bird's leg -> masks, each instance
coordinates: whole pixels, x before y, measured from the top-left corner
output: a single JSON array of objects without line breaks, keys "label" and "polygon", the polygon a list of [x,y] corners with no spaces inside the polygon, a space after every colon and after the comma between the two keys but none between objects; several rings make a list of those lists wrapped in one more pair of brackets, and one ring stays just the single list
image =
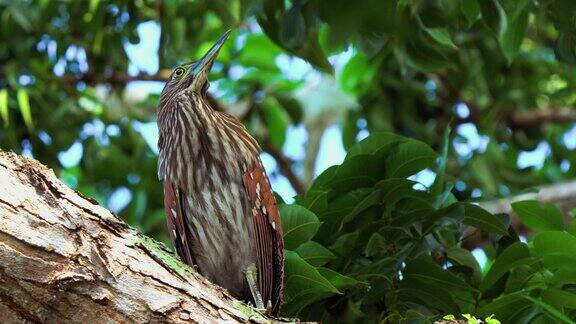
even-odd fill
[{"label": "bird's leg", "polygon": [[261,310],[265,310],[265,309],[261,294],[258,287],[258,271],[255,265],[251,265],[245,269],[245,274],[246,278],[257,309]]}]

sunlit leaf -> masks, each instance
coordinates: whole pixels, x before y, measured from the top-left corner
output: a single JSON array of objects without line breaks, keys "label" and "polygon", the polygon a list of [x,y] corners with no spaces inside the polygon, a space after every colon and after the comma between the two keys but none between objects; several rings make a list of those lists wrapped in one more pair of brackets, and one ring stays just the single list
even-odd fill
[{"label": "sunlit leaf", "polygon": [[9,124],[8,100],[8,94],[7,89],[0,89],[0,116],[2,119],[4,126],[8,126]]},{"label": "sunlit leaf", "polygon": [[24,121],[25,124],[28,129],[28,131],[33,132],[34,130],[34,124],[33,124],[31,111],[29,99],[28,94],[24,88],[20,88],[17,92],[17,99],[19,106],[20,112]]}]

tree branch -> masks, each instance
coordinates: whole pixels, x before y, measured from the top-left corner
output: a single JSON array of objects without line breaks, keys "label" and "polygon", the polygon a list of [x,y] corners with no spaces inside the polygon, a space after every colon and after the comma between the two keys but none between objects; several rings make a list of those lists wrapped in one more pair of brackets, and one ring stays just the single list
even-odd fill
[{"label": "tree branch", "polygon": [[513,110],[509,115],[508,119],[511,124],[515,126],[525,128],[539,125],[545,123],[568,123],[576,121],[576,109],[566,108],[559,108],[549,107],[551,108],[546,108],[524,111]]},{"label": "tree branch", "polygon": [[[552,203],[559,207],[564,213],[566,219],[570,218],[568,214],[576,205],[576,180],[566,182],[548,185],[540,187],[537,191],[531,193],[527,193],[492,201],[481,202],[479,206],[494,214],[504,213],[510,215],[510,223],[517,233],[527,236],[531,234],[531,230],[524,225],[512,209],[511,204],[517,201],[528,200],[536,200],[542,203]],[[481,246],[487,242],[488,238],[484,233],[478,231],[474,228],[470,227],[465,232],[463,236],[462,244],[464,248],[471,250],[477,247]]]},{"label": "tree branch", "polygon": [[480,206],[492,213],[512,213],[511,203],[523,200],[537,200],[543,203],[552,203],[558,206],[566,213],[576,206],[576,180],[566,182],[553,184],[540,187],[537,191],[518,195],[493,201],[484,202],[480,203]]},{"label": "tree branch", "polygon": [[9,322],[139,322],[196,322],[203,323],[224,322],[271,321],[264,316],[232,298],[225,290],[212,284],[176,259],[164,246],[138,233],[92,200],[85,198],[69,189],[56,178],[53,172],[38,162],[0,151],[0,310],[3,320]]}]

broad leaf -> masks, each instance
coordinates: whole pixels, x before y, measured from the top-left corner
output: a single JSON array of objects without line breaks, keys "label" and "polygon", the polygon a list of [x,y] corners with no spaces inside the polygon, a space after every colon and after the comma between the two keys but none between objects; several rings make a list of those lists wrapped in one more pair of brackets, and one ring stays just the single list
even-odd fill
[{"label": "broad leaf", "polygon": [[343,275],[333,270],[328,268],[320,267],[318,269],[319,273],[329,281],[335,287],[339,290],[344,290],[354,287],[362,283],[357,280],[351,277]]},{"label": "broad leaf", "polygon": [[281,205],[279,209],[282,219],[285,248],[293,250],[302,244],[312,239],[316,233],[321,224],[315,214],[303,207],[298,205],[293,204],[291,205]]},{"label": "broad leaf", "polygon": [[424,169],[434,167],[436,157],[436,153],[426,144],[422,142],[414,140],[409,140],[399,144],[397,148],[393,149],[390,155],[386,160],[386,173],[388,178],[401,178],[410,176]]},{"label": "broad leaf", "polygon": [[319,273],[317,269],[302,259],[296,252],[290,251],[285,251],[285,276],[286,280],[285,299],[286,305],[293,302],[297,303],[299,307],[303,307],[309,303],[314,302],[318,295],[327,296],[340,293],[338,289],[333,285],[323,276]]},{"label": "broad leaf", "polygon": [[501,235],[508,235],[507,227],[499,217],[488,212],[480,207],[475,205],[467,204],[465,206],[465,216],[463,220],[465,224],[473,226],[481,230],[491,233],[495,233]]},{"label": "broad leaf", "polygon": [[517,242],[505,249],[496,259],[487,272],[480,286],[480,290],[484,292],[500,279],[505,274],[513,268],[522,263],[527,262],[530,257],[530,253],[525,243]]},{"label": "broad leaf", "polygon": [[331,260],[336,259],[336,257],[330,250],[326,248],[322,245],[313,241],[309,241],[302,244],[295,250],[298,254],[303,259],[310,264],[317,267],[324,265]]},{"label": "broad leaf", "polygon": [[556,206],[550,203],[544,204],[543,205],[539,202],[535,200],[529,200],[527,201],[521,201],[512,203],[512,207],[514,211],[520,218],[524,224],[532,229],[539,231],[554,230],[563,230],[564,228],[563,214]]}]

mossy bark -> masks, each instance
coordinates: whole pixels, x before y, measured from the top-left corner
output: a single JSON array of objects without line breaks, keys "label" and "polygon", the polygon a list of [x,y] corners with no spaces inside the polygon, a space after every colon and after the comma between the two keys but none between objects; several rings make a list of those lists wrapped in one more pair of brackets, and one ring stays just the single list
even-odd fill
[{"label": "mossy bark", "polygon": [[20,322],[81,322],[85,323],[144,322],[245,322],[249,320],[268,323],[269,319],[237,302],[224,290],[212,284],[181,263],[163,246],[136,232],[109,211],[70,189],[57,179],[52,171],[36,161],[23,158],[15,154],[0,151],[0,318],[3,323]]}]

